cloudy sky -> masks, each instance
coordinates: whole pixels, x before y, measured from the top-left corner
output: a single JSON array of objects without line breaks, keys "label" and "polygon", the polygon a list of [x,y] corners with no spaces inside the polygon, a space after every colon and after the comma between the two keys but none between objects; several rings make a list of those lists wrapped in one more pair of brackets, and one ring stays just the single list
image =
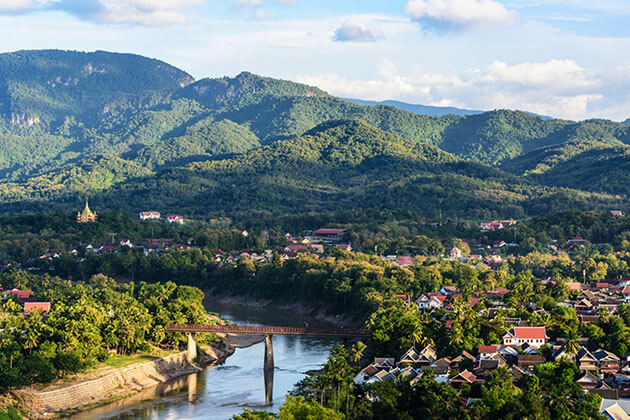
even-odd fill
[{"label": "cloudy sky", "polygon": [[630,21],[630,0],[173,0],[0,0],[0,48],[4,51],[51,48],[91,51],[102,50],[136,53],[164,60],[189,72],[196,78],[237,75],[242,70],[314,84],[338,96],[378,100],[395,99],[413,103],[487,110],[499,108],[519,109],[568,119],[605,118],[623,121],[630,116]]}]

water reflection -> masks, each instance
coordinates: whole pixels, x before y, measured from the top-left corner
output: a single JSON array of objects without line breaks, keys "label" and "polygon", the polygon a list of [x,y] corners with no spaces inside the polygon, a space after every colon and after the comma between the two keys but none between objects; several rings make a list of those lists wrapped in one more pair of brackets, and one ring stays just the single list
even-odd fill
[{"label": "water reflection", "polygon": [[[302,379],[307,371],[321,368],[332,345],[340,343],[339,339],[325,337],[273,336],[273,354],[275,365],[270,393],[274,398],[270,404],[266,405],[266,388],[264,366],[265,346],[264,341],[248,348],[238,350],[222,364],[210,367],[203,371],[162,385],[113,404],[86,412],[72,418],[76,420],[91,419],[152,419],[229,419],[246,408],[272,411],[276,412],[295,383]],[[271,325],[304,326],[305,322],[312,327],[329,327],[331,324],[281,311],[222,304],[208,300],[206,306],[209,311],[216,312],[226,319],[241,325]]]}]

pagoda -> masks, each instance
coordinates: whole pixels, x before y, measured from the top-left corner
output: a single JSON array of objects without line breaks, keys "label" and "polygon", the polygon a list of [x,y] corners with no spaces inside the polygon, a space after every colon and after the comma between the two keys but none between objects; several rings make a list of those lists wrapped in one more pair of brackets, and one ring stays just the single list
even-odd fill
[{"label": "pagoda", "polygon": [[91,211],[89,207],[87,199],[86,200],[85,207],[82,211],[77,213],[77,222],[80,223],[86,223],[95,222],[97,219],[97,215],[96,213]]}]

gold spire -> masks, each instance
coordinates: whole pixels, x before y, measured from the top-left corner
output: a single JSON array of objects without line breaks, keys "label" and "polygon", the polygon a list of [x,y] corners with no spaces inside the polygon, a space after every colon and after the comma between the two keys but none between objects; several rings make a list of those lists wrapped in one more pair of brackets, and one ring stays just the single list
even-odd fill
[{"label": "gold spire", "polygon": [[77,222],[80,223],[85,223],[94,222],[97,220],[97,216],[96,212],[93,212],[90,210],[87,198],[86,199],[85,207],[82,212],[78,212],[77,215]]}]

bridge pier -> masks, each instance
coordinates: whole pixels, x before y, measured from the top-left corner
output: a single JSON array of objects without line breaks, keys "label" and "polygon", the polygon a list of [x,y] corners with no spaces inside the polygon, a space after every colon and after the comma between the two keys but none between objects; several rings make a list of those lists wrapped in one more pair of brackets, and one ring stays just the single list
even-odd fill
[{"label": "bridge pier", "polygon": [[187,356],[188,360],[192,363],[197,357],[197,347],[195,339],[195,333],[192,333],[188,332],[187,335]]},{"label": "bridge pier", "polygon": [[273,386],[274,368],[273,349],[272,334],[265,334],[265,345],[264,368],[265,392],[265,396],[266,404],[270,405],[273,399]]}]

